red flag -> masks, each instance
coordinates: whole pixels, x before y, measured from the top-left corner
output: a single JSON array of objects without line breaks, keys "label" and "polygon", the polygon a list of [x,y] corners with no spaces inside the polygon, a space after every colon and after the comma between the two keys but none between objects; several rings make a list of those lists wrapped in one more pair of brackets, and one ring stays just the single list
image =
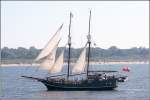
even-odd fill
[{"label": "red flag", "polygon": [[126,66],[122,68],[122,71],[129,72],[131,70]]}]

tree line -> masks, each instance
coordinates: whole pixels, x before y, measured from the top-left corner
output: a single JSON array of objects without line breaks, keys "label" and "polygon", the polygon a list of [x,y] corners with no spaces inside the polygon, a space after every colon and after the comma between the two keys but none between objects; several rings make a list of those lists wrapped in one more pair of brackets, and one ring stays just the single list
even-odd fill
[{"label": "tree line", "polygon": [[[129,49],[120,49],[115,46],[111,46],[111,47],[107,49],[103,49],[98,47],[94,48],[91,48],[91,55],[90,53],[91,60],[96,61],[147,61],[149,56],[149,48],[142,47],[136,48],[138,47],[134,47]],[[17,49],[5,47],[4,46],[1,50],[1,58],[2,62],[5,61],[9,61],[13,60],[18,61],[20,60],[25,61],[31,61],[35,59],[41,50],[42,49],[38,49],[33,46],[28,49],[27,49],[23,47],[18,47]],[[78,58],[81,52],[81,49],[83,48],[72,48],[71,51],[71,56],[72,60],[74,60]],[[64,47],[58,47],[57,52],[56,58],[59,55],[63,48]],[[65,52],[64,56],[65,60],[67,60],[68,54],[68,49],[66,49]]]}]

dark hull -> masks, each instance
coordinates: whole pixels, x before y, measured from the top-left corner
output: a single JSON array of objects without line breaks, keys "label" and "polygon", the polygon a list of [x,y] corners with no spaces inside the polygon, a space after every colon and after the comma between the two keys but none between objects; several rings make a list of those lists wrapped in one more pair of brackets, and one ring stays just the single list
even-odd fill
[{"label": "dark hull", "polygon": [[101,90],[115,90],[113,89],[117,88],[117,86],[118,82],[116,78],[111,79],[97,80],[83,80],[81,83],[75,84],[75,81],[71,82],[56,82],[50,81],[47,79],[33,78],[35,77],[21,76],[23,77],[36,80],[42,83],[46,86],[48,91],[52,91],[56,90],[63,91],[76,91],[80,90],[78,91],[85,90],[92,91],[96,90],[100,91]]},{"label": "dark hull", "polygon": [[[96,90],[114,90],[117,86],[117,82],[108,82],[113,84],[110,85],[109,83],[108,85],[107,82],[99,82],[99,85],[98,83],[92,84],[94,83],[88,84],[89,83],[84,83],[77,85],[68,84],[52,83],[46,80],[42,80],[41,82],[46,86],[48,91],[55,90],[60,90],[65,91],[63,90],[68,91],[74,91],[72,90],[76,91],[85,90],[91,91]],[[107,83],[105,84],[103,83]]]}]

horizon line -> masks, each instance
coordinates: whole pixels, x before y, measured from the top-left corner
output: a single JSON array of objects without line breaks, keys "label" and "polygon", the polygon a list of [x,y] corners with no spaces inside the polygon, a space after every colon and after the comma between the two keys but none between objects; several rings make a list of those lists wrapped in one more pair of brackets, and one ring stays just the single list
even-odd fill
[{"label": "horizon line", "polygon": [[[126,49],[139,48],[144,48],[149,49],[149,47],[143,46],[136,46],[125,48],[121,48],[114,45],[111,46],[107,48],[103,48],[98,46],[93,46],[90,48],[95,48],[108,49],[112,47],[116,47],[118,49]],[[34,46],[24,47],[23,46],[13,47],[4,46],[0,48],[3,49],[4,47],[16,49],[20,47],[27,49],[31,48],[32,47],[36,48],[37,49],[44,49],[42,48],[38,48]],[[79,49],[84,47],[71,47],[74,49]],[[58,48],[64,47],[66,46],[58,46]]]}]

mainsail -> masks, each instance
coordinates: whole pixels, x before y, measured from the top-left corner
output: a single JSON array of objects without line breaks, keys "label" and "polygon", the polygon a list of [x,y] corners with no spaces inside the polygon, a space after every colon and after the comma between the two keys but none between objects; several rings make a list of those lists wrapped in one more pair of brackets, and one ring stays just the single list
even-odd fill
[{"label": "mainsail", "polygon": [[85,46],[82,51],[79,58],[78,58],[77,62],[73,68],[72,71],[73,74],[78,74],[83,72],[86,64],[86,46]]},{"label": "mainsail", "polygon": [[54,35],[49,41],[42,51],[40,53],[36,59],[34,60],[37,61],[49,55],[53,50],[58,42],[59,42],[60,38],[60,31],[62,28],[63,24],[62,24]]},{"label": "mainsail", "polygon": [[61,72],[62,68],[63,68],[64,60],[64,49],[59,56],[54,64],[49,71],[51,73],[56,73]]}]

